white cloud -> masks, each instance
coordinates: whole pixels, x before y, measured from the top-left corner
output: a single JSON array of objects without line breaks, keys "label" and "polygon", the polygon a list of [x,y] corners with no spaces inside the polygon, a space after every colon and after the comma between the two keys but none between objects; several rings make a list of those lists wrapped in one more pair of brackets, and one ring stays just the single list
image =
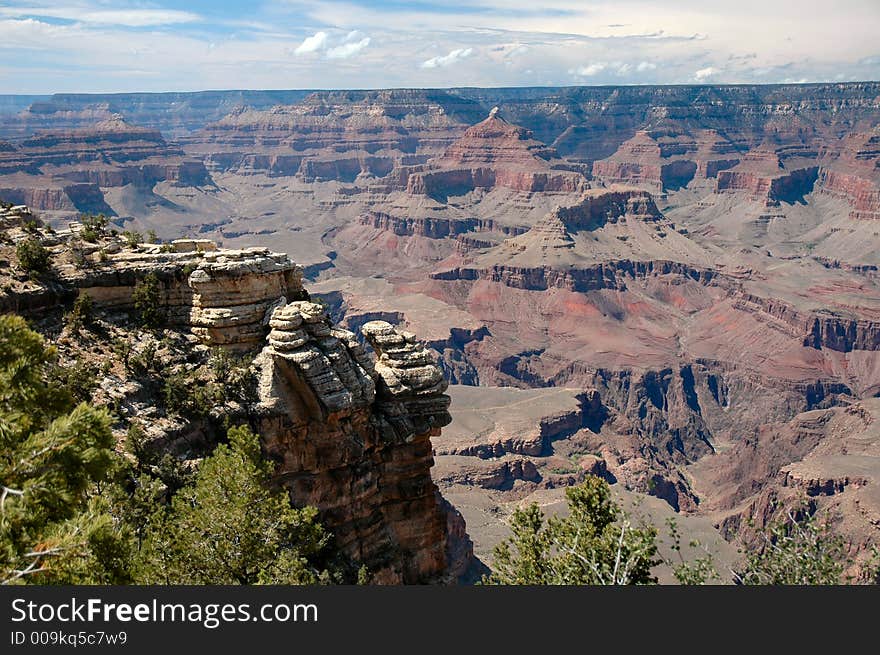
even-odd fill
[{"label": "white cloud", "polygon": [[428,69],[447,67],[472,55],[474,49],[470,48],[459,48],[451,51],[446,55],[433,57],[421,63],[421,68]]},{"label": "white cloud", "polygon": [[[552,0],[553,10],[544,10],[525,0],[466,0],[445,11],[436,11],[437,0],[409,3],[367,3],[362,0],[270,0],[216,16],[161,9],[161,0],[0,0],[0,93],[44,93],[58,91],[152,91],[239,87],[279,88],[292,84],[306,88],[372,88],[434,86],[506,86],[657,83],[662,84],[780,82],[784,80],[879,79],[880,59],[875,33],[880,7],[878,0],[840,0],[833,4],[816,0],[742,0],[756,5],[757,11],[743,11],[742,6],[708,11],[704,0],[680,0],[675,9],[637,0],[591,0]],[[125,71],[152,71],[151,75],[125,77]],[[811,8],[793,15],[790,8],[805,3]],[[478,5],[479,13],[454,8]]]},{"label": "white cloud", "polygon": [[593,76],[605,70],[608,65],[600,61],[589,65],[580,67],[574,70],[574,73],[580,76]]},{"label": "white cloud", "polygon": [[586,66],[582,66],[575,69],[569,69],[569,73],[575,75],[582,77],[591,77],[604,72],[620,76],[625,76],[632,72],[635,67],[639,70],[643,70],[630,63],[622,62],[595,62]]},{"label": "white cloud", "polygon": [[306,38],[294,51],[297,55],[314,52],[324,48],[328,39],[328,33],[320,31],[312,36]]},{"label": "white cloud", "polygon": [[328,32],[320,31],[307,38],[294,50],[294,54],[299,55],[321,51],[325,52],[326,59],[342,59],[350,57],[360,52],[370,44],[371,39],[355,29],[349,32],[341,41],[338,36],[331,36]]},{"label": "white cloud", "polygon": [[43,7],[8,7],[0,9],[0,16],[11,17],[24,17],[28,16],[54,18],[98,25],[114,25],[128,27],[147,27],[195,22],[202,19],[198,14],[186,11],[159,9],[101,10],[92,10],[84,8],[72,7],[47,8]]},{"label": "white cloud", "polygon": [[355,42],[345,43],[339,46],[331,48],[327,50],[326,57],[333,59],[348,58],[358,53],[369,45],[371,40],[369,37],[365,37],[360,40]]}]

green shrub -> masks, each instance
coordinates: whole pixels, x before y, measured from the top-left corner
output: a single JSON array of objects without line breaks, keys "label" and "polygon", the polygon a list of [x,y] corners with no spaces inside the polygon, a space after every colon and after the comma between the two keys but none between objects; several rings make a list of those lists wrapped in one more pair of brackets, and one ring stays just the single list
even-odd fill
[{"label": "green shrub", "polygon": [[133,303],[142,324],[150,328],[160,327],[164,323],[165,313],[160,302],[160,283],[155,273],[149,273],[139,282],[135,286],[132,297]]},{"label": "green shrub", "polygon": [[180,372],[166,376],[162,391],[167,411],[193,418],[207,418],[214,409],[223,402],[223,395],[219,385],[204,383],[193,375]]},{"label": "green shrub", "polygon": [[589,476],[581,485],[566,489],[569,513],[566,517],[553,516],[546,520],[540,508],[535,504],[516,509],[511,520],[512,537],[495,547],[493,574],[483,579],[486,584],[535,585],[655,584],[657,580],[650,572],[657,563],[656,529],[651,526],[634,526],[612,499],[609,484],[596,476]]},{"label": "green shrub", "polygon": [[126,533],[113,522],[103,498],[93,493],[98,482],[106,479],[114,463],[113,440],[108,412],[83,403],[74,407],[68,392],[47,374],[55,359],[55,352],[17,316],[0,316],[0,479],[4,488],[2,519],[0,523],[0,584],[22,583],[99,584],[128,582]]},{"label": "green shrub", "polygon": [[175,495],[169,508],[156,511],[150,518],[139,555],[138,582],[148,584],[312,584],[328,579],[328,573],[320,573],[315,563],[329,543],[329,535],[320,525],[315,508],[294,509],[285,491],[270,488],[273,465],[261,456],[259,440],[249,429],[241,427],[229,429],[229,445],[220,445],[201,464],[193,485],[184,487]]},{"label": "green shrub", "polygon": [[32,237],[18,243],[16,249],[16,253],[21,269],[29,273],[41,273],[47,271],[50,266],[50,252],[44,247],[39,239]]},{"label": "green shrub", "polygon": [[131,248],[137,248],[138,245],[143,242],[143,236],[139,232],[133,231],[124,231],[122,234],[127,246]]},{"label": "green shrub", "polygon": [[93,319],[94,305],[90,295],[83,292],[78,295],[71,310],[65,317],[65,323],[73,332],[78,332],[83,328],[91,324]]},{"label": "green shrub", "polygon": [[102,214],[95,215],[83,214],[80,219],[83,226],[80,235],[83,240],[94,243],[100,238],[106,235],[106,230],[108,222],[107,218]]},{"label": "green shrub", "polygon": [[90,403],[93,399],[93,394],[99,383],[98,377],[99,371],[98,367],[79,358],[72,365],[66,366],[54,365],[49,372],[49,379],[59,386],[67,390],[76,401]]},{"label": "green shrub", "polygon": [[818,516],[808,514],[807,507],[788,512],[784,518],[770,524],[759,536],[762,541],[747,557],[745,564],[734,576],[734,581],[739,584],[752,585],[832,585],[841,584],[844,570],[849,562],[846,543],[842,537],[833,534],[828,523],[820,523]]}]

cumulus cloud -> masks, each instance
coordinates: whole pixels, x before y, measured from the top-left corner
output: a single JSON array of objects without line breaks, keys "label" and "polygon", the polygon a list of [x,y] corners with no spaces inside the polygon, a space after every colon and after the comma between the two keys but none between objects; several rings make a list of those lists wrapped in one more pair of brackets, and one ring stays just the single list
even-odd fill
[{"label": "cumulus cloud", "polygon": [[607,66],[605,63],[600,62],[596,62],[588,65],[580,67],[574,70],[574,73],[580,76],[593,76],[605,70]]},{"label": "cumulus cloud", "polygon": [[446,67],[465,59],[473,54],[473,48],[460,48],[450,51],[447,55],[437,56],[429,59],[421,63],[421,68],[428,69]]},{"label": "cumulus cloud", "polygon": [[348,33],[345,37],[341,39],[326,32],[320,31],[307,38],[294,50],[294,54],[299,55],[323,51],[326,58],[331,59],[343,59],[351,57],[363,50],[370,44],[371,38],[356,30]]},{"label": "cumulus cloud", "polygon": [[697,70],[694,74],[694,78],[698,81],[704,81],[718,73],[717,69],[711,67],[708,67]]},{"label": "cumulus cloud", "polygon": [[656,69],[657,65],[651,62],[645,61],[641,61],[636,67],[637,72],[644,72]]},{"label": "cumulus cloud", "polygon": [[324,48],[328,39],[328,35],[325,31],[320,31],[305,39],[294,51],[297,55],[314,52]]},{"label": "cumulus cloud", "polygon": [[344,43],[339,46],[331,48],[327,51],[326,56],[331,59],[348,58],[358,53],[369,45],[371,40],[369,37],[365,37],[360,40],[355,42]]},{"label": "cumulus cloud", "polygon": [[[582,77],[591,77],[603,73],[619,76],[626,76],[634,70],[643,71],[648,69],[643,66],[648,62],[643,62],[637,65],[631,63],[619,62],[594,62],[588,65],[569,70],[569,73],[575,75]],[[648,64],[651,68],[656,67],[652,64]]]}]

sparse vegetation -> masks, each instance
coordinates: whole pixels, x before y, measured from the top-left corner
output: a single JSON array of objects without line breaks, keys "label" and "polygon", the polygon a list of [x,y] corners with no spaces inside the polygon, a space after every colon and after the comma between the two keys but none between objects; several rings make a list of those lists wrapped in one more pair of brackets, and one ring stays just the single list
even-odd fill
[{"label": "sparse vegetation", "polygon": [[214,409],[223,402],[222,392],[217,385],[208,384],[192,375],[180,372],[166,376],[162,391],[166,410],[193,418],[198,417],[205,418],[209,416]]},{"label": "sparse vegetation", "polygon": [[488,584],[531,585],[564,585],[579,584],[620,585],[657,583],[650,570],[658,563],[655,527],[644,525],[634,525],[612,499],[608,482],[591,475],[582,485],[566,489],[569,513],[566,517],[553,516],[545,520],[544,514],[536,504],[516,509],[511,520],[512,536],[494,549],[494,572],[483,580]]},{"label": "sparse vegetation", "polygon": [[72,332],[77,333],[92,323],[94,310],[94,305],[91,296],[87,293],[82,292],[78,295],[70,312],[65,315],[64,322]]},{"label": "sparse vegetation", "polygon": [[772,523],[759,534],[761,542],[758,547],[748,553],[744,566],[733,574],[736,584],[753,585],[833,585],[842,583],[844,570],[850,562],[846,552],[846,544],[842,537],[832,533],[829,524],[808,513],[804,507],[786,512],[785,517]]},{"label": "sparse vegetation", "polygon": [[36,236],[40,234],[40,226],[35,220],[31,219],[24,222],[23,229],[26,233]]},{"label": "sparse vegetation", "polygon": [[148,273],[135,287],[132,296],[133,303],[139,317],[140,322],[145,326],[151,328],[158,328],[164,323],[165,313],[160,302],[160,283],[155,273]]},{"label": "sparse vegetation", "polygon": [[143,243],[143,237],[141,233],[134,231],[123,231],[122,236],[125,241],[127,246],[133,249],[137,248],[139,244]]},{"label": "sparse vegetation", "polygon": [[176,456],[151,449],[141,425],[131,424],[126,439],[129,458],[116,454],[108,411],[82,403],[74,407],[75,385],[58,372],[57,353],[18,316],[1,316],[0,321],[0,478],[3,487],[0,508],[0,582],[20,584],[154,584],[177,583],[212,584],[293,584],[341,581],[352,574],[335,563],[329,535],[319,523],[315,508],[293,509],[286,492],[270,486],[273,464],[261,456],[258,436],[244,426],[228,430],[228,444],[221,444],[191,473]]},{"label": "sparse vegetation", "polygon": [[21,269],[28,273],[38,274],[46,272],[50,266],[50,252],[44,247],[39,239],[32,237],[20,242],[16,248],[16,253]]},{"label": "sparse vegetation", "polygon": [[86,361],[81,357],[69,365],[63,366],[56,364],[49,369],[49,379],[54,382],[60,387],[66,389],[75,400],[81,402],[91,402],[93,393],[99,384],[98,376],[99,370],[97,366]]},{"label": "sparse vegetation", "polygon": [[83,227],[80,233],[81,238],[85,241],[95,244],[98,240],[106,235],[106,230],[108,223],[108,218],[102,213],[97,215],[85,214],[81,215],[80,220]]},{"label": "sparse vegetation", "polygon": [[682,550],[681,535],[675,518],[669,518],[667,522],[671,543],[671,548],[678,560],[667,562],[671,569],[676,580],[682,585],[702,585],[714,582],[721,582],[721,577],[716,568],[712,554],[697,540],[692,540],[689,544],[690,548],[702,550],[702,554],[691,561],[685,560]]}]

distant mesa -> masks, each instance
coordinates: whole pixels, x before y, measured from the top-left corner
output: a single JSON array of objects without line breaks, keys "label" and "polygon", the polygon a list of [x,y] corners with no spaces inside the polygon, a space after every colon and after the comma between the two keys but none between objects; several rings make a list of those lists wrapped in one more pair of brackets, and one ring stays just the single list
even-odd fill
[{"label": "distant mesa", "polygon": [[15,148],[0,148],[0,197],[30,206],[37,211],[74,211],[114,213],[104,198],[104,189],[129,185],[150,189],[156,182],[167,181],[183,185],[196,186],[210,183],[210,177],[201,161],[189,157],[178,147],[168,144],[159,131],[128,124],[116,113],[89,126],[57,131],[42,131],[24,140]]},{"label": "distant mesa", "polygon": [[425,195],[441,199],[454,195],[461,195],[476,189],[488,189],[502,187],[525,193],[542,192],[573,193],[588,187],[587,180],[574,166],[562,160],[554,149],[535,139],[531,131],[504,120],[497,105],[483,121],[466,129],[461,137],[449,146],[442,155],[429,161],[422,171],[412,172],[407,181],[407,193]]}]

